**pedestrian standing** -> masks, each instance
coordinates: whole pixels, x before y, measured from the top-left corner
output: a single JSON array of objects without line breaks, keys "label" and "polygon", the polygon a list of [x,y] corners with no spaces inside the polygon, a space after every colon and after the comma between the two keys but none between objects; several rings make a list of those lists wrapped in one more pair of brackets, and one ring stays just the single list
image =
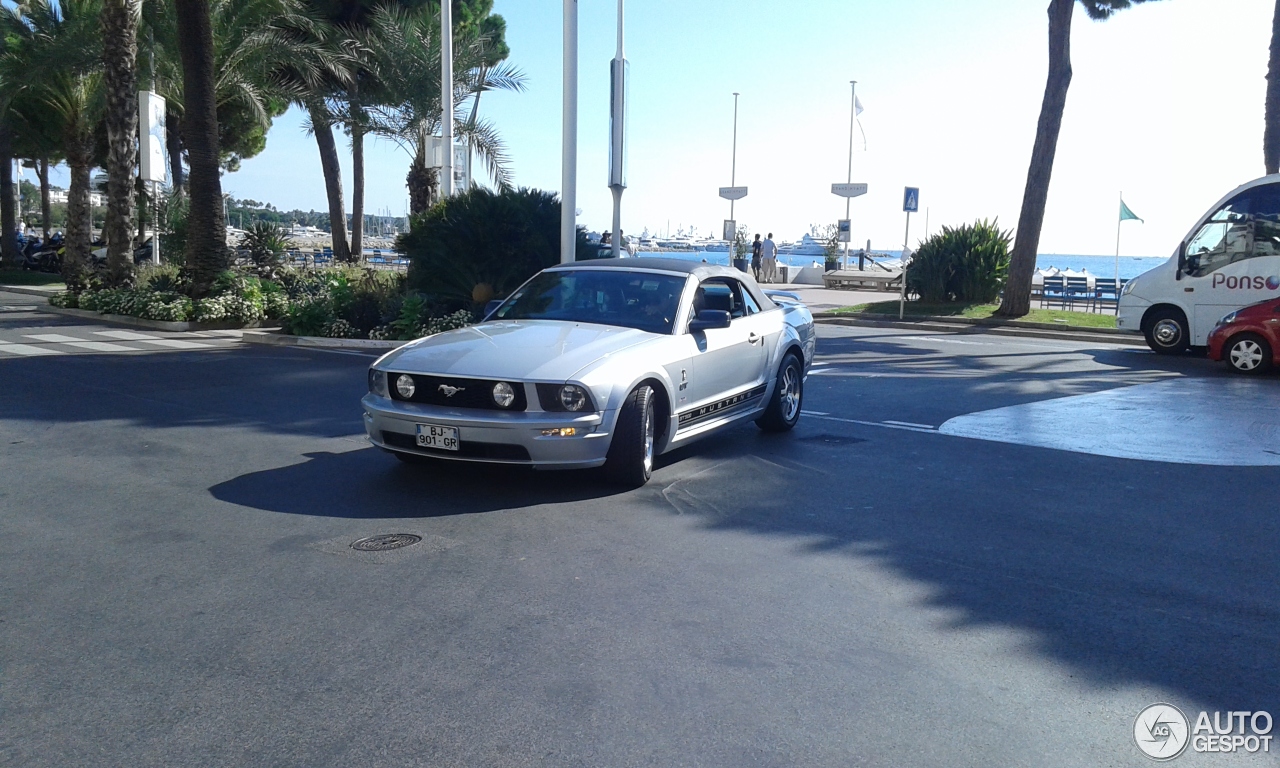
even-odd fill
[{"label": "pedestrian standing", "polygon": [[755,278],[759,281],[762,265],[762,243],[760,234],[756,233],[752,245],[752,259],[751,263],[752,273]]},{"label": "pedestrian standing", "polygon": [[763,282],[772,283],[776,281],[777,272],[776,265],[777,247],[775,243],[772,239],[771,231],[761,245],[762,260]]}]

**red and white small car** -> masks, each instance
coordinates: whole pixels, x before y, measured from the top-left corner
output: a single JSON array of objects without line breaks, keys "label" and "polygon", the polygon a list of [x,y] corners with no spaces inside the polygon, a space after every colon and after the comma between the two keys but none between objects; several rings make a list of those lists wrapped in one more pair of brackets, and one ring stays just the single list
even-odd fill
[{"label": "red and white small car", "polygon": [[1231,369],[1239,373],[1252,374],[1263,372],[1275,364],[1280,364],[1280,299],[1272,299],[1244,307],[1223,317],[1208,338],[1208,355],[1211,360],[1220,361],[1225,360]]}]

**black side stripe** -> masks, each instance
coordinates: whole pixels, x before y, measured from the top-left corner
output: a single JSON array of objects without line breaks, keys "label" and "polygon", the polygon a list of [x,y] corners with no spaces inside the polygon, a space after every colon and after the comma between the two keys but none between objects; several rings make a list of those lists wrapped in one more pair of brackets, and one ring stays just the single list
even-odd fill
[{"label": "black side stripe", "polygon": [[766,391],[766,385],[762,384],[750,390],[716,402],[678,414],[678,428],[683,429],[724,414],[726,411],[739,409],[743,406],[760,399]]}]

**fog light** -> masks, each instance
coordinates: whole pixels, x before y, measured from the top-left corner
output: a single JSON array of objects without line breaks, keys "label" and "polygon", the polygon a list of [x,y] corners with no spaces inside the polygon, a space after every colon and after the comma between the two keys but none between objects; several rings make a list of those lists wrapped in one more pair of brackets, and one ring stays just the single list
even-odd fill
[{"label": "fog light", "polygon": [[540,432],[543,437],[571,437],[576,435],[576,428],[572,427],[567,427],[563,428],[544,429]]},{"label": "fog light", "polygon": [[396,389],[400,396],[406,399],[411,399],[416,391],[416,387],[412,377],[401,373],[397,378],[395,383]]},{"label": "fog light", "polygon": [[515,391],[511,384],[504,382],[498,382],[493,386],[492,395],[495,403],[500,407],[505,408],[510,407],[515,400]]}]

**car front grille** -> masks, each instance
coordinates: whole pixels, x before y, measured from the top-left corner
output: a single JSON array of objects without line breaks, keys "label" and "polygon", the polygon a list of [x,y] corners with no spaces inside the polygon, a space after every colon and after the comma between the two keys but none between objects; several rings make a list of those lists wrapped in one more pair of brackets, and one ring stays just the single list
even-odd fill
[{"label": "car front grille", "polygon": [[420,454],[447,457],[512,461],[531,461],[530,455],[525,447],[518,445],[469,441],[460,441],[458,451],[451,451],[425,448],[418,446],[415,436],[401,433],[382,431],[383,443],[391,447],[411,450]]},{"label": "car front grille", "polygon": [[[390,395],[393,400],[459,408],[469,408],[502,411],[526,411],[527,401],[524,385],[520,382],[509,382],[515,391],[515,399],[510,407],[502,408],[495,403],[492,396],[493,387],[499,380],[468,379],[388,372],[387,378]],[[411,398],[402,397],[396,386],[396,381],[402,375],[408,375],[414,380],[415,392]]]}]

